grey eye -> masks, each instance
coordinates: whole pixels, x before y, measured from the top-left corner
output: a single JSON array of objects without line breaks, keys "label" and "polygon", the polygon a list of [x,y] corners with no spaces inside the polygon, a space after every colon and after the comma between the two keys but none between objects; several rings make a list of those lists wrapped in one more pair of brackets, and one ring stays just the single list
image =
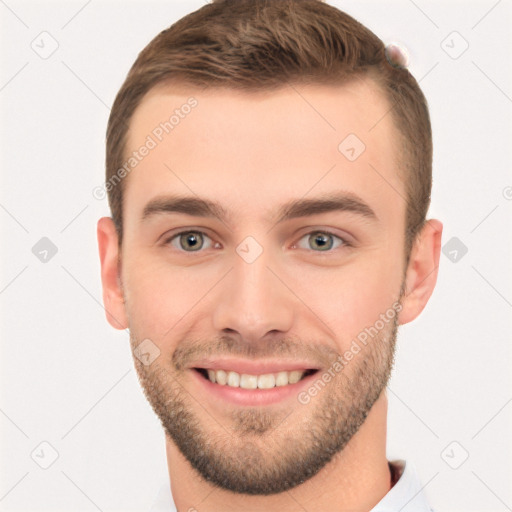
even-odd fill
[{"label": "grey eye", "polygon": [[189,231],[187,232],[179,233],[173,238],[179,241],[179,248],[187,252],[195,252],[201,250],[205,244],[205,237],[208,238],[202,233],[198,231]]},{"label": "grey eye", "polygon": [[335,245],[335,241],[338,240],[339,241],[336,247],[346,244],[344,240],[336,235],[325,231],[314,231],[316,232],[309,233],[300,239],[302,240],[307,239],[307,243],[308,247],[300,246],[300,241],[299,244],[300,248],[307,249],[313,248],[317,252],[329,252]]},{"label": "grey eye", "polygon": [[321,233],[310,234],[309,240],[312,244],[321,250],[327,250],[331,249],[333,244],[331,235],[328,235]]}]

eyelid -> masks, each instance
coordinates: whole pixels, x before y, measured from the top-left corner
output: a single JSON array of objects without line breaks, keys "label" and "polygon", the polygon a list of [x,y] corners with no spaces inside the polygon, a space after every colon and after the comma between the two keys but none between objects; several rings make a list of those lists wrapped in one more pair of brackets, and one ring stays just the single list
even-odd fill
[{"label": "eyelid", "polygon": [[322,228],[313,228],[309,227],[307,232],[306,232],[300,236],[297,242],[294,242],[292,248],[296,248],[297,244],[306,236],[310,236],[316,233],[324,234],[338,239],[342,242],[340,247],[324,251],[316,251],[309,249],[310,253],[311,252],[322,254],[330,254],[335,253],[337,249],[341,249],[355,246],[348,235],[341,235],[336,233],[330,229]]},{"label": "eyelid", "polygon": [[[192,233],[197,233],[201,235],[206,238],[210,239],[212,246],[216,243],[214,239],[208,233],[204,228],[199,228],[190,227],[186,228],[177,228],[177,230],[172,230],[172,232],[162,235],[163,240],[162,245],[167,246],[171,244],[174,240],[178,238],[182,235]],[[175,249],[179,252],[192,254],[193,252],[200,253],[204,252],[203,248],[197,251],[185,251],[181,249]]]},{"label": "eyelid", "polygon": [[[309,252],[320,254],[332,254],[338,249],[353,247],[354,244],[349,235],[344,235],[336,234],[333,230],[326,228],[309,226],[307,231],[300,235],[297,241],[293,242],[291,248],[296,249],[298,244],[304,237],[309,236],[315,233],[321,233],[338,239],[342,242],[340,247],[323,251],[316,251],[312,249],[303,249]],[[177,231],[173,230],[171,234],[163,235],[162,238],[164,238],[163,245],[165,246],[170,245],[172,241],[178,238],[179,236],[190,233],[198,233],[211,240],[212,246],[218,243],[202,228],[187,227],[189,228],[177,228]],[[180,249],[175,249],[179,252],[192,254],[204,252],[203,248],[197,251],[187,251]]]}]

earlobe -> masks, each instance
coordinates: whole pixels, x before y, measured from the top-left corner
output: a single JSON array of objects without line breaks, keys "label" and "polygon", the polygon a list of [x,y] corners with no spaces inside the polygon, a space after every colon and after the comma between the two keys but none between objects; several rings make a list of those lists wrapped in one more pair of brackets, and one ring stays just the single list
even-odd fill
[{"label": "earlobe", "polygon": [[101,275],[103,294],[103,301],[106,313],[107,321],[115,328],[120,330],[128,328],[128,324],[123,292],[120,278],[118,238],[114,223],[110,217],[103,217],[98,221],[97,228],[97,235],[101,269]]},{"label": "earlobe", "polygon": [[402,300],[403,309],[400,313],[399,323],[404,324],[408,323],[415,319],[424,309],[434,289],[437,279],[439,262],[441,247],[441,239],[443,226],[441,222],[435,219],[430,219],[425,224],[418,236],[412,248],[409,262],[405,278],[405,291]]}]

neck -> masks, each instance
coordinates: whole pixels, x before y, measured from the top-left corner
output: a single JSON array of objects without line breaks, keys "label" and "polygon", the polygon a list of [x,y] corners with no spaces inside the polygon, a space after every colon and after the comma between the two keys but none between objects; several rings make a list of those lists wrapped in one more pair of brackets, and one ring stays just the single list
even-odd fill
[{"label": "neck", "polygon": [[291,512],[299,509],[314,510],[328,510],[334,512],[368,512],[387,494],[391,486],[391,477],[386,456],[386,433],[387,399],[384,391],[372,408],[364,423],[343,450],[338,454],[317,474],[302,484],[284,493],[267,496],[257,496],[237,494],[217,488],[202,479],[183,456],[172,441],[166,437],[166,447],[168,467],[172,493],[178,512],[194,511],[223,512],[233,512],[243,510],[254,512]]}]

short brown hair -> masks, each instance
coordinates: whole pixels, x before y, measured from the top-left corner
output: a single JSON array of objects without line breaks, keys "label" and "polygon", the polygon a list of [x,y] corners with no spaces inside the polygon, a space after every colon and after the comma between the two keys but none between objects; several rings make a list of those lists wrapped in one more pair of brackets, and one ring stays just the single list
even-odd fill
[{"label": "short brown hair", "polygon": [[[106,147],[106,177],[108,183],[123,164],[130,119],[146,93],[156,85],[170,80],[203,88],[226,87],[250,92],[275,90],[289,84],[321,84],[336,85],[357,77],[369,76],[382,90],[391,106],[390,112],[400,135],[399,147],[406,194],[406,249],[407,261],[415,236],[424,224],[430,201],[432,178],[432,136],[427,102],[417,82],[399,59],[393,60],[380,39],[352,17],[320,0],[216,0],[187,15],[159,34],[141,52],[133,65],[114,102],[108,124]],[[109,202],[120,245],[122,241],[123,181],[117,186],[107,187]]]}]

